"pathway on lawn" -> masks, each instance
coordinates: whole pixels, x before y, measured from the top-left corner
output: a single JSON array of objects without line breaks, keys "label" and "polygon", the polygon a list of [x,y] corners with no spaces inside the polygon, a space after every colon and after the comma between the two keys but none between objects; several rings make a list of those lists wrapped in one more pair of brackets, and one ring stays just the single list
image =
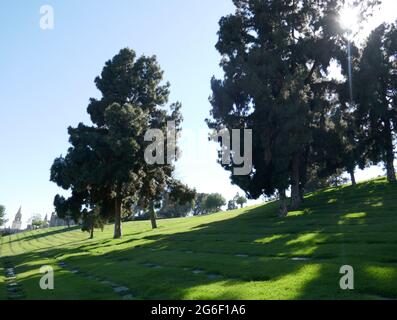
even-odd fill
[{"label": "pathway on lawn", "polygon": [[112,288],[113,292],[114,292],[120,296],[124,300],[132,300],[136,298],[135,295],[131,289],[125,286],[121,285],[102,277],[97,276],[91,273],[83,271],[77,268],[72,266],[65,262],[62,261],[58,263],[58,266],[70,272],[88,280],[95,281],[104,285],[109,286]]},{"label": "pathway on lawn", "polygon": [[15,268],[9,260],[5,260],[3,263],[4,268],[5,272],[6,282],[6,295],[9,300],[20,300],[25,298],[26,296],[20,284],[17,279],[17,275],[15,271]]},{"label": "pathway on lawn", "polygon": [[[161,265],[157,263],[147,262],[138,262],[137,264],[150,269],[156,270],[160,270],[166,268],[171,268],[179,270],[183,273],[184,272],[190,273],[196,275],[200,275],[205,277],[210,280],[220,280],[241,281],[246,281],[248,280],[238,277],[226,277],[220,274],[212,272],[208,272],[204,269],[196,267],[184,267],[172,265]],[[125,258],[121,258],[107,257],[105,256],[104,258],[114,262],[133,262],[133,261]],[[188,255],[196,253],[193,251],[182,251]],[[249,258],[249,255],[244,255],[244,257]],[[269,281],[267,278],[262,281]],[[153,251],[153,248],[151,248],[150,251]],[[169,251],[174,251],[172,250],[166,250]]]},{"label": "pathway on lawn", "polygon": [[[106,286],[110,286],[113,292],[120,296],[124,300],[131,300],[135,299],[135,295],[132,290],[124,286],[111,281],[80,270],[64,262],[59,262],[58,266],[65,270],[82,278],[96,282]],[[6,280],[6,297],[10,300],[21,300],[26,298],[26,295],[20,283],[17,279],[17,275],[14,267],[9,257],[6,257],[3,262]],[[37,246],[37,244],[44,244],[44,240],[30,239],[25,244],[34,248],[33,251],[40,251],[43,257],[54,262],[57,260],[47,252]],[[13,243],[9,240],[7,243],[11,253],[17,255]],[[21,245],[19,240],[17,251],[20,247],[23,251],[26,247]],[[1,258],[2,247],[2,243],[0,246],[0,256]],[[17,239],[21,239],[17,235]],[[3,243],[3,238],[0,239]]]}]

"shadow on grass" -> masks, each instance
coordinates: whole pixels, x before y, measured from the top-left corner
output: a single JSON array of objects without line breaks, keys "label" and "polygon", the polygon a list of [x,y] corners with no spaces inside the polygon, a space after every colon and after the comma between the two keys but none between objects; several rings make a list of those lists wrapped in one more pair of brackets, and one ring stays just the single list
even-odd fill
[{"label": "shadow on grass", "polygon": [[[25,262],[46,258],[52,264],[59,259],[86,272],[116,281],[134,290],[138,298],[147,299],[276,299],[280,298],[303,299],[334,299],[397,298],[396,246],[397,238],[395,231],[397,224],[395,195],[397,190],[397,184],[385,184],[377,180],[357,186],[326,190],[308,196],[301,211],[293,212],[284,220],[277,219],[277,202],[248,210],[243,214],[231,219],[199,225],[188,231],[172,234],[151,234],[144,236],[152,243],[134,246],[134,242],[143,238],[135,238],[88,242],[73,248],[54,248],[41,252],[32,252],[5,258],[16,264],[18,273],[32,270],[32,266]],[[342,291],[339,286],[340,267],[345,264],[354,266],[356,274],[356,291]],[[114,247],[111,252],[99,254],[97,250]],[[60,274],[56,279],[61,283],[65,281]],[[81,278],[81,286],[86,285],[86,279]],[[39,234],[44,237],[50,234]],[[95,249],[95,256],[91,249]]]},{"label": "shadow on grass", "polygon": [[[50,236],[60,235],[71,231],[75,231],[80,229],[82,227],[76,226],[68,228],[66,227],[61,229],[51,230],[47,232],[34,233],[30,235],[26,236],[23,237],[23,239],[20,237],[24,235],[24,233],[20,233],[16,234],[16,236],[14,240],[6,241],[9,243],[17,242],[22,240],[29,241],[47,237]],[[43,232],[43,229],[38,230]]]}]

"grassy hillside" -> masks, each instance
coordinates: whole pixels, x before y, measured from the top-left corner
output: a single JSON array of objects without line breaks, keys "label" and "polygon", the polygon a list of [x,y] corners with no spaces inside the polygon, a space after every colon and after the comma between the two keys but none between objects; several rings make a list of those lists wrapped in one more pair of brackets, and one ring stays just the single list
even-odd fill
[{"label": "grassy hillside", "polygon": [[[364,299],[397,298],[397,185],[387,184],[383,178],[356,186],[325,190],[308,196],[301,211],[292,212],[284,221],[276,217],[277,204],[273,203],[209,216],[160,221],[158,231],[151,230],[149,222],[133,222],[124,224],[124,237],[120,240],[112,240],[112,226],[107,226],[104,232],[97,232],[95,240],[87,240],[89,235],[78,230],[52,229],[20,234],[2,239],[0,265],[0,299],[11,298],[6,288],[3,268],[14,267],[20,291],[14,298],[23,297],[29,299],[147,299]],[[39,289],[39,268],[43,265],[53,265],[55,272],[55,291],[46,291]],[[355,291],[342,291],[339,287],[340,267],[345,264],[353,266],[355,271]]]}]

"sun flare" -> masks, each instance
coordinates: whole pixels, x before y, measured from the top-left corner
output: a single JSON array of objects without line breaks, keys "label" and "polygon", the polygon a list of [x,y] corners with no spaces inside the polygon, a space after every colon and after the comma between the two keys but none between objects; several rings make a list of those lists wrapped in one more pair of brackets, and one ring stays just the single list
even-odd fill
[{"label": "sun flare", "polygon": [[349,5],[343,8],[340,13],[340,22],[343,28],[345,28],[349,30],[349,31],[353,31],[358,25],[359,21],[359,12],[358,8]]}]

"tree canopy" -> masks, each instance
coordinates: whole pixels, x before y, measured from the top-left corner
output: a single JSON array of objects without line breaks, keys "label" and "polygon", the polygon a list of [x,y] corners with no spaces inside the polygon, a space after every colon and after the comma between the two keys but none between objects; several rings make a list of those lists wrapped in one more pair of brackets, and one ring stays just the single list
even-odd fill
[{"label": "tree canopy", "polygon": [[[339,13],[344,5],[342,0],[301,1],[275,0],[264,1],[246,0],[233,0],[236,12],[220,19],[219,39],[216,47],[222,56],[221,65],[225,74],[222,80],[213,78],[211,84],[213,93],[210,99],[212,105],[211,118],[207,120],[209,127],[216,130],[229,129],[253,129],[253,169],[250,175],[242,176],[232,175],[231,180],[245,191],[250,198],[256,199],[263,195],[271,196],[277,192],[281,196],[280,215],[287,215],[286,191],[291,187],[291,208],[296,209],[301,204],[308,169],[314,166],[321,168],[329,175],[335,173],[340,166],[348,167],[348,148],[343,145],[331,118],[341,106],[339,99],[340,83],[330,77],[330,67],[332,63],[340,65],[342,74],[346,76],[349,70],[347,57],[348,41],[348,33],[339,23]],[[374,0],[360,2],[360,14],[363,19],[378,2]],[[345,158],[332,157],[326,158],[325,155],[335,155],[335,150],[347,153]],[[230,172],[234,166],[234,161],[222,165]],[[353,45],[351,50],[355,55],[355,49]]]},{"label": "tree canopy", "polygon": [[33,228],[34,229],[38,229],[43,226],[44,222],[40,214],[35,214],[31,217],[30,222],[30,223]]},{"label": "tree canopy", "polygon": [[[133,200],[142,208],[152,207],[167,187],[176,183],[172,175],[174,170],[174,162],[177,158],[177,138],[182,120],[180,103],[168,104],[170,83],[163,83],[163,73],[155,57],[142,56],[137,58],[134,50],[126,48],[121,50],[114,58],[106,63],[100,76],[95,79],[96,86],[103,96],[100,100],[91,98],[87,110],[94,125],[88,126],[81,123],[75,128],[68,128],[71,146],[66,156],[55,159],[51,172],[51,180],[63,188],[72,192],[71,197],[67,199],[57,196],[54,204],[61,217],[70,211],[74,217],[80,217],[85,213],[99,207],[101,218],[113,220],[115,225],[114,237],[119,239],[122,235],[121,222],[123,203]],[[154,141],[147,141],[146,134],[150,129],[163,134],[167,149],[160,155],[168,157],[166,162],[149,164],[145,156],[145,150]],[[173,121],[174,125],[175,137],[170,136],[168,121]]]},{"label": "tree canopy", "polygon": [[234,199],[235,199],[236,204],[240,206],[242,209],[244,206],[247,202],[247,201],[246,197],[241,195],[238,193],[237,193]]},{"label": "tree canopy", "polygon": [[360,134],[360,145],[367,158],[374,164],[384,163],[387,171],[388,180],[392,182],[396,181],[396,173],[394,167],[394,141],[397,131],[397,29],[395,24],[382,24],[371,33],[362,54],[354,79],[356,86],[360,88],[356,93],[356,99],[357,105],[355,109],[355,116],[357,129]]},{"label": "tree canopy", "polygon": [[2,226],[8,221],[5,218],[6,213],[5,211],[5,207],[2,205],[0,205],[0,226]]},{"label": "tree canopy", "polygon": [[207,195],[203,200],[202,206],[203,208],[203,212],[206,214],[214,213],[218,212],[222,210],[222,207],[226,205],[226,201],[224,197],[220,194],[218,193],[214,193]]}]

